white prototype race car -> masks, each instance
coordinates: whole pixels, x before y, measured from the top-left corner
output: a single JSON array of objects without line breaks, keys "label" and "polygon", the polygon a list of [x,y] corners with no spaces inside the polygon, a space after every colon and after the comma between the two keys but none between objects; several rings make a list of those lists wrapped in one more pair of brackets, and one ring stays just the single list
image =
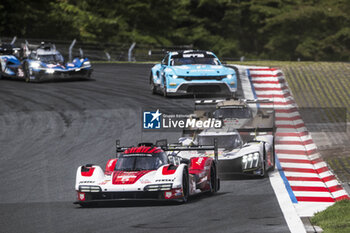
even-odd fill
[{"label": "white prototype race car", "polygon": [[[157,146],[150,143],[142,143],[135,147],[121,147],[117,144],[117,157],[109,160],[104,170],[100,166],[88,164],[77,169],[75,189],[77,193],[77,201],[73,203],[86,206],[94,202],[117,200],[137,199],[142,200],[174,200],[182,202],[187,202],[189,196],[204,192],[216,193],[220,187],[220,181],[217,174],[217,168],[215,158],[206,156],[207,151],[217,155],[217,147],[213,146],[190,146],[168,145],[164,139],[163,146]],[[179,156],[179,154],[186,151],[195,151],[197,155],[189,158]]]},{"label": "white prototype race car", "polygon": [[[211,118],[222,120],[224,126],[218,129],[214,128],[191,128],[183,130],[183,137],[178,140],[184,145],[205,145],[209,143],[213,143],[213,139],[217,139],[219,149],[218,166],[220,174],[231,174],[240,173],[261,176],[267,176],[269,170],[274,170],[275,166],[275,147],[274,143],[275,127],[275,111],[271,108],[260,108],[259,104],[268,103],[268,100],[248,100],[229,99],[225,100],[200,100],[195,102],[195,116],[202,119]],[[256,108],[251,106],[257,105]]]},{"label": "white prototype race car", "polygon": [[235,129],[230,127],[224,127],[226,128],[216,129],[212,128],[206,129],[197,134],[195,133],[190,137],[183,137],[178,140],[183,144],[181,145],[203,145],[214,142],[212,141],[217,140],[218,148],[218,167],[220,174],[227,175],[239,173],[242,174],[253,175],[265,177],[268,173],[268,171],[274,170],[275,166],[274,140],[274,136],[265,132],[239,132]]}]

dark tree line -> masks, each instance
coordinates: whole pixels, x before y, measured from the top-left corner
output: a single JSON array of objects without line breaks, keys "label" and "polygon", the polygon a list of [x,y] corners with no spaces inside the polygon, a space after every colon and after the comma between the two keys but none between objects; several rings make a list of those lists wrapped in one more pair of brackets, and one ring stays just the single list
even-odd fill
[{"label": "dark tree line", "polygon": [[192,44],[194,48],[212,50],[220,56],[236,58],[240,56],[244,56],[254,59],[266,59],[295,60],[299,58],[303,60],[350,60],[350,0],[194,0],[114,0],[40,0],[36,1],[26,0],[20,1],[2,0],[0,4],[0,37],[10,37],[14,36],[30,38],[41,38],[69,40],[75,38],[88,42],[121,43],[133,43],[164,46]]}]

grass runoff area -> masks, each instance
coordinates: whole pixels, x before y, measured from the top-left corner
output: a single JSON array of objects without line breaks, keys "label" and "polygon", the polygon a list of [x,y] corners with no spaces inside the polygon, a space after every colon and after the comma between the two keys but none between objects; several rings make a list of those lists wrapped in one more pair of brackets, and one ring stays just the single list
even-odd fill
[{"label": "grass runoff area", "polygon": [[325,210],[321,212],[315,214],[315,216],[311,218],[311,223],[314,225],[320,226],[324,231],[324,233],[349,233],[350,231],[350,200],[341,200],[343,201],[336,202],[336,203]]}]

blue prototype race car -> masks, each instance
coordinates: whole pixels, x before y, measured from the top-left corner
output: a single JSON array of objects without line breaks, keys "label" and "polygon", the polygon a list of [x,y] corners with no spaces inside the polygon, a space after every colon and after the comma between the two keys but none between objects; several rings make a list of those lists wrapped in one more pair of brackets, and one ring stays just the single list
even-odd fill
[{"label": "blue prototype race car", "polygon": [[64,63],[64,58],[56,49],[54,45],[42,43],[39,45],[33,45],[25,44],[20,48],[13,48],[12,45],[7,44],[3,44],[0,49],[0,77],[16,78],[23,79],[27,82],[37,82],[46,80],[70,78],[80,78],[87,79],[91,77],[92,69],[90,61],[86,58],[75,58],[72,62]]},{"label": "blue prototype race car", "polygon": [[190,50],[185,51],[169,52],[162,61],[161,64],[157,64],[152,67],[150,77],[150,87],[153,94],[160,93],[164,95],[164,96],[186,94],[209,94],[216,93],[225,94],[231,96],[235,96],[237,89],[237,75],[234,69],[224,66],[216,56],[214,53],[206,51]]}]

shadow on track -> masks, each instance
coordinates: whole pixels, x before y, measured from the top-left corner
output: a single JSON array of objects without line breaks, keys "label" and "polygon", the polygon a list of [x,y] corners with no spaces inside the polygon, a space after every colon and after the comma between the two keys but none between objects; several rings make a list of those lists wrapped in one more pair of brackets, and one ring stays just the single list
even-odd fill
[{"label": "shadow on track", "polygon": [[168,200],[106,200],[88,203],[82,206],[78,205],[76,205],[76,209],[95,208],[117,208],[124,207],[122,208],[128,207],[126,208],[133,207],[142,207],[165,206],[171,206],[186,205],[190,205],[207,198],[212,198],[216,196],[219,196],[227,194],[227,192],[220,192],[215,194],[209,193],[201,193],[194,195],[190,197],[189,198],[187,203],[181,203],[183,202],[172,200],[174,201]]}]

